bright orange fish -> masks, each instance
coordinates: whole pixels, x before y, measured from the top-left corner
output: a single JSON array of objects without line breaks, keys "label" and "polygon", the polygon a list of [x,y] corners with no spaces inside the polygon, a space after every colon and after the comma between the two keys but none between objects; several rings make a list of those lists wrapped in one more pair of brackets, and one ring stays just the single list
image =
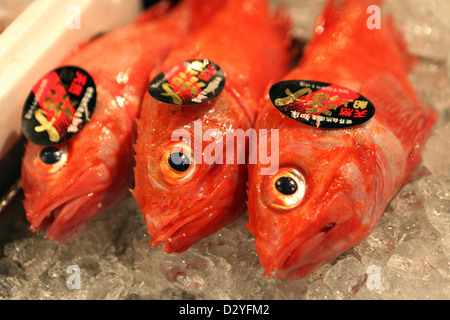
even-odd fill
[{"label": "bright orange fish", "polygon": [[[266,1],[256,0],[229,0],[223,9],[200,31],[194,34],[172,52],[161,68],[169,73],[174,82],[162,84],[162,96],[172,99],[165,103],[146,96],[138,124],[139,135],[136,146],[135,188],[133,194],[145,218],[152,239],[151,246],[161,245],[166,252],[182,252],[201,239],[212,234],[235,219],[245,211],[247,170],[245,163],[240,164],[237,158],[245,154],[245,146],[236,142],[231,148],[232,154],[225,149],[235,140],[233,135],[240,129],[244,132],[253,126],[258,103],[270,81],[278,80],[288,71],[290,42],[288,32],[290,25],[288,19],[279,14],[270,16]],[[205,100],[208,92],[217,94],[223,84],[223,91],[213,100]],[[190,99],[201,101],[197,106],[178,105]],[[172,133],[185,133],[173,140]],[[205,84],[212,73],[216,78]],[[205,160],[205,155],[211,155],[215,159]],[[218,77],[219,68],[225,73]],[[196,60],[186,65],[181,62]]]},{"label": "bright orange fish", "polygon": [[[80,47],[62,62],[62,66],[76,66],[88,72],[95,82],[97,97],[95,110],[90,121],[76,136],[66,142],[50,147],[44,147],[28,142],[23,160],[21,184],[25,194],[24,207],[33,232],[48,227],[46,234],[47,238],[63,243],[80,231],[87,222],[123,195],[127,194],[132,184],[134,162],[132,145],[136,137],[136,129],[135,120],[139,114],[143,96],[146,91],[150,72],[160,64],[174,46],[181,42],[193,29],[201,25],[198,20],[206,19],[210,13],[198,10],[198,1],[187,0],[170,9],[170,2],[165,1],[144,12],[134,23],[100,37]],[[47,126],[49,134],[55,136],[55,129]],[[38,119],[45,122],[42,113]],[[209,5],[203,6],[208,10]]]},{"label": "bright orange fish", "polygon": [[[285,86],[284,96],[273,102],[266,100],[259,113],[255,129],[279,129],[279,170],[275,175],[260,175],[262,164],[250,166],[248,191],[249,229],[256,239],[255,246],[267,276],[295,279],[304,277],[365,239],[374,229],[389,201],[398,193],[421,158],[421,151],[426,136],[437,117],[435,112],[421,103],[408,80],[408,73],[412,60],[406,53],[406,49],[390,20],[383,20],[379,30],[370,23],[369,5],[381,5],[380,1],[345,0],[329,2],[319,18],[314,37],[306,49],[300,64],[283,79],[296,81],[290,83],[296,85],[303,81],[303,88],[297,91]],[[370,114],[370,105],[358,95],[367,98],[375,107],[375,116],[364,123],[354,126],[324,129],[329,125],[347,125]],[[287,106],[282,114],[275,106]],[[318,81],[333,85],[316,86]],[[304,124],[310,118],[314,120],[308,125]],[[338,117],[331,116],[340,109]]]}]

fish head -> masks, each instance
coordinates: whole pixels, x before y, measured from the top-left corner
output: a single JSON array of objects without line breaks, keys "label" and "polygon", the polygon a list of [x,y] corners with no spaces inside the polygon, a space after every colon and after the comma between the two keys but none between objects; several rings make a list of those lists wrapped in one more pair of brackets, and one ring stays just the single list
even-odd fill
[{"label": "fish head", "polygon": [[[25,195],[24,206],[28,220],[31,224],[30,230],[34,232],[48,227],[46,234],[47,238],[61,242],[69,240],[78,233],[87,221],[91,219],[101,211],[112,201],[111,197],[119,197],[115,190],[127,185],[123,179],[132,179],[132,165],[124,162],[125,157],[120,157],[118,148],[119,142],[114,140],[119,138],[112,134],[115,130],[111,121],[108,127],[104,126],[103,120],[94,115],[90,122],[75,136],[66,142],[51,146],[41,146],[28,142],[26,146],[22,164],[21,185]],[[118,174],[116,168],[129,168],[130,173]],[[131,141],[127,150],[122,150],[122,153],[131,152]]]},{"label": "fish head", "polygon": [[289,120],[280,126],[279,157],[279,170],[271,175],[262,175],[262,164],[250,165],[248,197],[249,222],[247,226],[256,239],[255,245],[266,275],[294,279],[302,278],[316,270],[362,240],[372,227],[369,215],[374,205],[369,194],[375,190],[373,177],[366,172],[374,172],[373,152],[367,149],[361,141],[369,139],[362,130],[355,129],[347,130],[321,130],[304,126]]},{"label": "fish head", "polygon": [[[226,160],[226,137],[234,125],[242,116],[218,107],[221,104],[233,103],[226,93],[222,93],[215,103],[207,103],[193,107],[179,107],[153,101],[154,106],[148,114],[142,116],[138,123],[139,136],[135,149],[136,153],[135,186],[133,194],[148,226],[148,232],[152,237],[151,245],[156,246],[160,244],[166,252],[183,252],[195,243],[212,234],[238,217],[245,210],[245,184],[247,173],[246,164],[230,163]],[[241,146],[241,152],[245,152],[245,146]],[[222,112],[228,112],[226,117]],[[238,150],[237,144],[233,150]]]}]

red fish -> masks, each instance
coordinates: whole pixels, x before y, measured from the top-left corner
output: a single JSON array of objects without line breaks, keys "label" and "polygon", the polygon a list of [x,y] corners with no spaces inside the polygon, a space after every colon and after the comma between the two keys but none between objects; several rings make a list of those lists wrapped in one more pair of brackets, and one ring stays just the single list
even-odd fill
[{"label": "red fish", "polygon": [[[235,219],[245,211],[247,170],[245,163],[240,164],[236,158],[245,154],[245,146],[236,142],[232,149],[234,158],[231,162],[224,158],[231,155],[226,150],[234,140],[233,133],[240,128],[243,132],[252,127],[258,103],[269,82],[278,79],[288,71],[289,57],[289,20],[281,14],[270,15],[265,0],[230,0],[202,30],[192,35],[171,53],[160,70],[170,69],[185,60],[199,59],[198,63],[207,60],[221,68],[226,74],[226,81],[222,92],[215,99],[193,106],[179,106],[160,102],[146,95],[138,125],[139,135],[136,146],[135,188],[133,194],[145,218],[152,240],[150,244],[157,247],[160,243],[166,252],[183,252],[201,239],[212,234]],[[208,130],[216,132],[201,142],[195,153],[194,137],[204,138]],[[214,156],[216,161],[202,161],[202,155],[212,154],[211,148],[215,150]],[[172,139],[172,134],[178,130],[184,130],[183,138]],[[175,166],[172,157],[175,153],[181,157],[180,166]],[[175,146],[181,152],[173,153]]]},{"label": "red fish", "polygon": [[132,146],[136,137],[136,127],[135,120],[139,114],[142,100],[147,87],[150,72],[160,64],[174,46],[181,42],[199,24],[195,19],[207,19],[208,14],[198,10],[198,2],[187,0],[170,9],[170,2],[165,1],[149,9],[140,16],[134,23],[100,37],[76,49],[62,64],[80,67],[88,72],[95,82],[97,93],[97,104],[91,120],[74,138],[50,148],[39,146],[29,142],[26,147],[22,168],[21,184],[25,194],[24,206],[28,220],[31,224],[30,230],[34,232],[47,227],[46,234],[47,238],[61,242],[67,241],[80,231],[86,223],[116,200],[127,194],[133,182],[133,169],[134,163]]},{"label": "red fish", "polygon": [[[248,228],[256,239],[255,245],[266,276],[295,279],[305,277],[366,238],[376,226],[389,201],[398,193],[421,158],[421,149],[427,134],[438,116],[434,111],[421,103],[408,79],[408,73],[412,60],[406,53],[406,48],[390,20],[382,20],[380,29],[369,28],[368,20],[372,16],[366,13],[371,5],[380,5],[380,1],[345,0],[341,1],[329,1],[323,13],[319,18],[314,37],[307,47],[298,66],[286,75],[284,80],[301,80],[318,81],[341,86],[359,93],[371,101],[375,107],[375,116],[361,125],[346,128],[326,129],[306,125],[284,115],[267,99],[260,110],[255,126],[256,130],[271,128],[279,129],[279,169],[276,174],[264,176],[260,174],[263,164],[251,165],[249,169],[248,204],[249,216]],[[323,96],[316,96],[318,103],[324,101]]]}]

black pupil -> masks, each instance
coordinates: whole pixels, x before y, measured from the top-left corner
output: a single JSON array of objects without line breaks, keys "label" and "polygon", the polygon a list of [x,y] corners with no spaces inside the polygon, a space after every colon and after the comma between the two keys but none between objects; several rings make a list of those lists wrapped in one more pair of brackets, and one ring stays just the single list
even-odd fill
[{"label": "black pupil", "polygon": [[281,177],[276,181],[275,186],[277,190],[281,193],[285,195],[291,195],[295,193],[297,191],[298,187],[296,181],[290,177]]},{"label": "black pupil", "polygon": [[188,170],[190,166],[190,160],[188,156],[187,157],[184,153],[178,152],[180,153],[172,153],[169,158],[169,165],[175,170],[179,172],[184,172]]},{"label": "black pupil", "polygon": [[43,149],[42,149],[39,156],[42,162],[49,165],[54,164],[60,161],[62,157],[62,151],[54,147],[47,147]]}]

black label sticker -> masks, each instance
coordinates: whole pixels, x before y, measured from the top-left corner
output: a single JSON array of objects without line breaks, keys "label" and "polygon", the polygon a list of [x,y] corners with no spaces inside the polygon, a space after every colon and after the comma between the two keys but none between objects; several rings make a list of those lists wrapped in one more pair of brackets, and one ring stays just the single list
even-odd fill
[{"label": "black label sticker", "polygon": [[190,60],[181,62],[165,70],[152,80],[148,88],[149,94],[155,99],[162,102],[175,105],[186,106],[191,106],[201,104],[212,100],[221,93],[225,85],[226,76],[219,66],[205,59],[203,60]]},{"label": "black label sticker", "polygon": [[70,66],[66,66],[49,72],[38,81],[33,88],[25,104],[22,115],[22,130],[26,138],[34,144],[45,146],[55,145],[67,141],[77,134],[90,120],[96,104],[96,86],[91,76],[85,71],[77,67]]},{"label": "black label sticker", "polygon": [[288,117],[300,123],[319,128],[345,128],[360,125],[371,119],[375,113],[375,107],[369,100],[358,93],[347,88],[338,85],[314,81],[292,80],[278,82],[272,87],[269,93],[273,105],[281,112]]}]

